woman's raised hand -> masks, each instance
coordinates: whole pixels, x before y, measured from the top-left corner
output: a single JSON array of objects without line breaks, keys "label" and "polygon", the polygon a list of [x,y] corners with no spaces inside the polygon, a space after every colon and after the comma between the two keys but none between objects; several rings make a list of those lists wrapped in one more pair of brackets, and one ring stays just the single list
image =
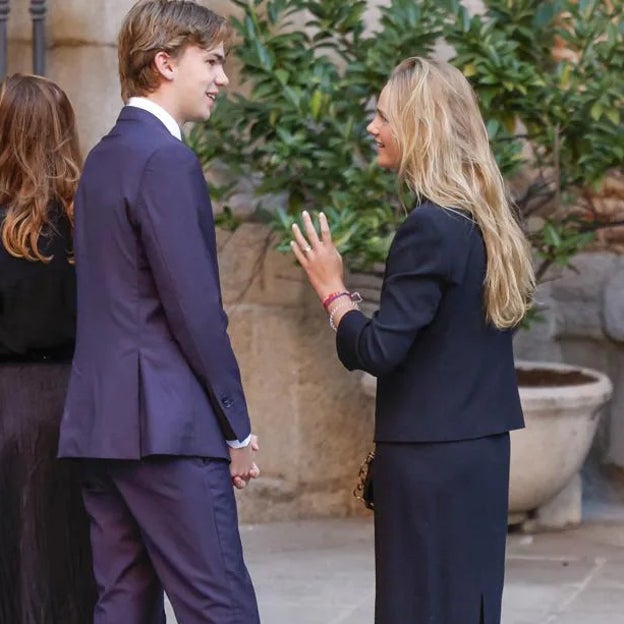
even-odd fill
[{"label": "woman's raised hand", "polygon": [[291,243],[292,250],[305,272],[312,286],[321,300],[325,299],[330,293],[345,291],[343,261],[333,242],[327,218],[324,213],[320,213],[319,218],[321,236],[319,237],[308,211],[303,211],[302,216],[305,235],[296,223],[292,227],[294,239]]}]

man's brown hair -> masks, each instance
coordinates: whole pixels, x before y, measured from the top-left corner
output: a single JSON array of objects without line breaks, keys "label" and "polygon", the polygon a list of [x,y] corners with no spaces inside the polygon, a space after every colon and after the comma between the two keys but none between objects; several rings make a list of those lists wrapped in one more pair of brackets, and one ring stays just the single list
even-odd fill
[{"label": "man's brown hair", "polygon": [[154,58],[158,52],[163,51],[175,58],[189,46],[198,46],[205,49],[211,49],[223,42],[227,47],[232,37],[232,27],[225,18],[191,0],[140,0],[131,9],[124,20],[118,38],[118,55],[122,97],[125,103],[130,97],[146,95],[157,89],[160,83],[160,77],[154,63]]}]

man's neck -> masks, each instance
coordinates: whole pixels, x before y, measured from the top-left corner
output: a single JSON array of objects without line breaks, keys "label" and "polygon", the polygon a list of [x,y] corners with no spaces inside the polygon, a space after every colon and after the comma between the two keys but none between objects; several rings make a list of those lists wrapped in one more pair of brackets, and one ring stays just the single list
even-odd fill
[{"label": "man's neck", "polygon": [[158,101],[152,98],[141,96],[130,97],[127,104],[132,107],[137,107],[145,110],[159,119],[163,123],[170,133],[178,139],[182,140],[182,131],[180,126],[168,110]]},{"label": "man's neck", "polygon": [[166,96],[167,95],[157,92],[141,96],[158,105],[165,110],[168,114],[172,116],[181,129],[186,121],[181,119],[175,108]]}]

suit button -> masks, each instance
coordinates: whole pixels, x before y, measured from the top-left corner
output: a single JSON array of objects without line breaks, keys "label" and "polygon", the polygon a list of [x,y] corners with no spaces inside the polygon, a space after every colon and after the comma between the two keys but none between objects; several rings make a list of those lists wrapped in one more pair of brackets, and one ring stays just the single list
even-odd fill
[{"label": "suit button", "polygon": [[231,398],[227,397],[223,397],[221,400],[222,404],[225,408],[228,408],[232,406],[233,402]]}]

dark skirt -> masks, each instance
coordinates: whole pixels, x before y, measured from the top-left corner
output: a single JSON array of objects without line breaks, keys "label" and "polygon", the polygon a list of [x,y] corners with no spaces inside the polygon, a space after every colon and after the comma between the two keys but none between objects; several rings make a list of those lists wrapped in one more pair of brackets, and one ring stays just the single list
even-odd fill
[{"label": "dark skirt", "polygon": [[374,470],[376,573],[377,594],[375,624],[500,624],[507,523],[510,446],[508,433],[474,440],[442,443],[402,444],[378,443]]},{"label": "dark skirt", "polygon": [[92,572],[87,518],[82,503],[76,465],[56,459],[59,429],[69,372],[69,365],[56,363],[2,363],[0,367],[0,624],[88,624],[92,622],[95,590]]}]

